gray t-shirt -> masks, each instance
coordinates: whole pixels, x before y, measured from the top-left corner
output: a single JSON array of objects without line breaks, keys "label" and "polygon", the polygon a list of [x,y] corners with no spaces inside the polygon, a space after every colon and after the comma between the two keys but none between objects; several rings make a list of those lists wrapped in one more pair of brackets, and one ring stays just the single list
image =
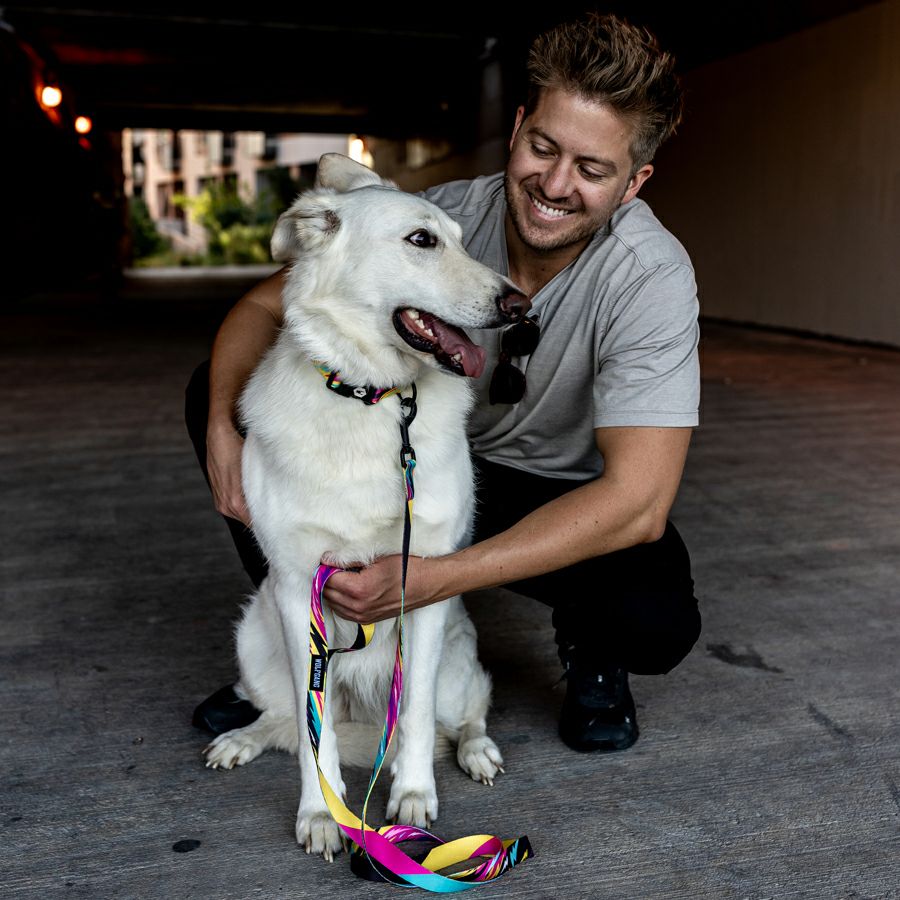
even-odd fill
[{"label": "gray t-shirt", "polygon": [[[603,459],[596,446],[593,429],[608,426],[695,426],[698,422],[699,388],[697,294],[692,266],[684,247],[661,225],[645,202],[635,198],[615,212],[607,228],[599,230],[585,250],[532,298],[532,315],[540,319],[541,339],[532,356],[511,361],[527,374],[527,394],[518,404],[489,404],[488,387],[499,352],[501,331],[473,331],[470,336],[487,350],[487,366],[478,382],[479,402],[470,425],[473,452],[486,459],[539,475],[569,479],[593,478],[603,471]],[[435,186],[422,194],[461,224],[465,247],[473,257],[502,274],[508,274],[503,173]]]}]

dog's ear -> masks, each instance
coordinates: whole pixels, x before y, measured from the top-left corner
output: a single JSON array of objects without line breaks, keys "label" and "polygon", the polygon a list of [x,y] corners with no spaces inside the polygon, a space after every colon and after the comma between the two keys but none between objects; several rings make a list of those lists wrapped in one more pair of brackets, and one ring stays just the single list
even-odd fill
[{"label": "dog's ear", "polygon": [[339,230],[341,221],[333,206],[334,195],[325,194],[321,195],[307,194],[299,197],[290,208],[278,218],[271,240],[271,251],[273,259],[277,262],[289,262],[296,258],[302,251],[315,249],[321,246]]},{"label": "dog's ear", "polygon": [[357,188],[374,185],[384,185],[393,186],[392,182],[384,180],[369,168],[347,157],[337,153],[329,153],[321,156],[318,165],[315,183],[316,187],[330,188],[339,192],[346,192]]}]

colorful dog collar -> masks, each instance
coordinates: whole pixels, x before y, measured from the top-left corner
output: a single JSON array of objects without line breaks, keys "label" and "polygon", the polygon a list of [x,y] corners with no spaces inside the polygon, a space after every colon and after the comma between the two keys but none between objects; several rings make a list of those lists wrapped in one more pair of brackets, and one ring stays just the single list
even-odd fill
[{"label": "colorful dog collar", "polygon": [[397,393],[402,389],[397,387],[383,388],[378,388],[368,385],[362,386],[349,384],[343,381],[338,370],[329,369],[325,364],[313,363],[325,380],[327,388],[343,396],[357,399],[367,405],[374,405],[386,397]]}]

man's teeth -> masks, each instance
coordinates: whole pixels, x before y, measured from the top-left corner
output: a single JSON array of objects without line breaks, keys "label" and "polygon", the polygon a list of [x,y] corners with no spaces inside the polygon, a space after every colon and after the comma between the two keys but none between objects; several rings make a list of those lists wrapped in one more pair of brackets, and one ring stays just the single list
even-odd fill
[{"label": "man's teeth", "polygon": [[571,211],[551,208],[542,203],[533,196],[529,195],[532,202],[539,211],[546,215],[558,218],[568,215]]},{"label": "man's teeth", "polygon": [[434,337],[433,331],[429,328],[425,327],[418,310],[411,308],[407,308],[405,311],[418,329],[424,334],[430,337]]}]

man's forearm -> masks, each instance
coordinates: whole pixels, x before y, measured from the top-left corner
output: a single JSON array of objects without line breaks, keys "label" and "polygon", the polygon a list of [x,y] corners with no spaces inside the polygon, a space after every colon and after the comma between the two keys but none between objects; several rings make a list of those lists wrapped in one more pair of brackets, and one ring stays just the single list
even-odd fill
[{"label": "man's forearm", "polygon": [[235,404],[245,383],[268,347],[272,344],[279,326],[268,311],[256,305],[249,304],[243,307],[235,307],[225,319],[214,341],[210,364],[210,398],[209,415],[210,425],[234,425]]},{"label": "man's forearm", "polygon": [[456,594],[503,585],[566,567],[586,559],[652,540],[659,536],[659,518],[650,502],[645,503],[616,490],[615,485],[601,479],[576,489],[537,509],[506,531],[451,555],[422,561],[420,590],[431,600],[443,599]]},{"label": "man's forearm", "polygon": [[236,402],[245,383],[267,349],[273,342],[280,326],[279,308],[282,273],[278,272],[256,287],[232,308],[220,327],[213,344],[210,365],[210,391],[209,418],[210,428],[233,426]]},{"label": "man's forearm", "polygon": [[250,514],[243,495],[241,480],[241,464],[243,441],[235,420],[236,403],[245,383],[277,333],[281,319],[281,293],[283,269],[255,287],[234,306],[218,331],[213,346],[210,363],[209,404],[206,450],[207,473],[216,509],[225,516],[250,524]]},{"label": "man's forearm", "polygon": [[473,590],[502,585],[567,567],[583,560],[660,538],[679,487],[691,435],[690,428],[625,427],[596,430],[596,440],[605,461],[604,474],[593,482],[573,490],[538,508],[506,531],[450,556],[426,561],[421,573],[423,592],[431,601]]},{"label": "man's forearm", "polygon": [[[459,594],[506,584],[559,569],[585,559],[656,538],[655,515],[645,513],[652,505],[637,505],[611,481],[601,478],[539,508],[506,531],[455,553],[440,557],[410,559],[406,598],[406,609],[421,607]],[[336,614],[353,621],[370,622],[396,616],[399,611],[399,556],[379,559],[359,572],[342,572],[332,577],[324,593]]]},{"label": "man's forearm", "polygon": [[[596,440],[605,462],[603,476],[538,508],[506,531],[463,550],[442,557],[410,559],[406,601],[408,609],[423,606],[461,593],[507,584],[567,567],[581,561],[661,537],[677,492],[689,444],[691,429],[678,427],[623,427],[596,429]],[[371,622],[397,615],[400,607],[399,556],[380,559],[358,572],[341,572],[331,578],[324,594],[336,613],[352,621]]]}]

